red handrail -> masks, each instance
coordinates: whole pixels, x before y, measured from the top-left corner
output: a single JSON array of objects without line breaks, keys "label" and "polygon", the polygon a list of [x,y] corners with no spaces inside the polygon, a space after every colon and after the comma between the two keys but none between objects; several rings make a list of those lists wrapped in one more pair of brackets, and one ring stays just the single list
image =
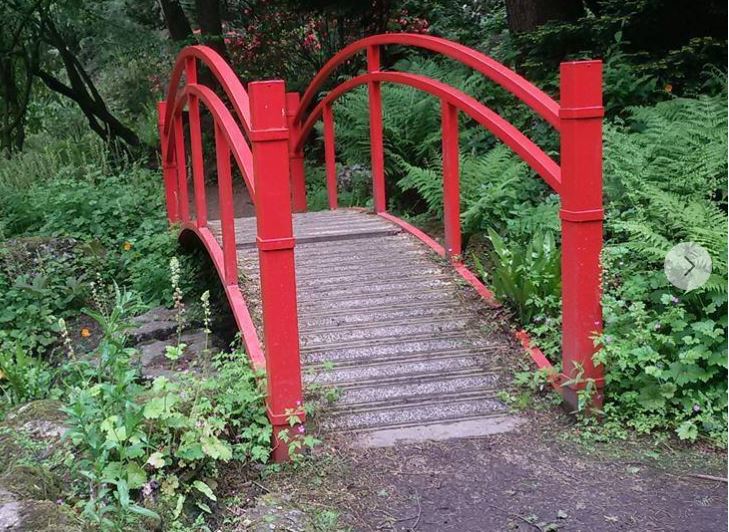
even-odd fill
[{"label": "red handrail", "polygon": [[319,91],[334,70],[357,52],[385,45],[402,45],[429,50],[453,59],[477,71],[493,81],[514,95],[534,110],[555,128],[559,130],[560,124],[558,113],[559,104],[527,80],[494,59],[463,45],[441,38],[427,35],[406,33],[389,33],[364,38],[345,47],[328,61],[316,75],[302,96],[300,109],[296,116],[296,121],[301,122],[308,107],[316,97]]},{"label": "red handrail", "polygon": [[307,119],[300,127],[299,137],[294,144],[294,151],[301,150],[308,134],[322,115],[325,107],[329,106],[340,96],[358,86],[373,82],[388,82],[408,85],[438,97],[468,115],[491,132],[516,152],[546,181],[555,192],[559,193],[561,179],[559,165],[555,162],[533,142],[511,124],[486,106],[467,94],[444,83],[424,76],[408,73],[387,71],[368,73],[349,79],[330,91],[315,107],[309,114]]},{"label": "red handrail", "polygon": [[[251,130],[250,107],[248,95],[240,81],[232,69],[219,54],[209,47],[198,45],[183,48],[178,55],[171,75],[166,98],[167,102],[175,101],[179,83],[186,68],[189,60],[199,60],[209,68],[229,99],[246,134],[249,135]],[[165,124],[169,125],[172,114],[172,110],[168,109],[165,118]]]},{"label": "red handrail", "polygon": [[[206,106],[213,117],[216,124],[220,124],[222,131],[241,172],[252,202],[255,204],[255,185],[253,177],[253,158],[251,150],[230,112],[220,98],[208,87],[201,85],[187,85],[177,95],[173,109],[174,116],[181,112],[191,95],[197,96]],[[171,156],[171,148],[175,143],[174,135],[170,135],[168,141],[168,161]]]}]

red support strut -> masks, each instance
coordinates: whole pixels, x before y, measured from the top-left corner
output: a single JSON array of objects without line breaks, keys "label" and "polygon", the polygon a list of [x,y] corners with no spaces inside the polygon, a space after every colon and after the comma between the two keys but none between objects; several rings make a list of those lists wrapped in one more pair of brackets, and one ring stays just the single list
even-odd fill
[{"label": "red support strut", "polygon": [[460,195],[459,176],[459,142],[458,119],[458,108],[442,100],[441,105],[442,133],[443,184],[444,196],[445,248],[448,257],[452,260],[459,260],[461,253]]},{"label": "red support strut", "polygon": [[161,156],[163,171],[163,181],[165,192],[165,198],[168,222],[171,224],[179,222],[179,214],[176,182],[177,178],[177,173],[176,166],[174,162],[174,155],[168,154],[167,145],[168,146],[165,122],[166,110],[167,106],[166,102],[162,101],[157,103],[158,119],[158,127],[160,139],[161,151]]},{"label": "red support strut", "polygon": [[323,113],[324,135],[326,178],[329,208],[333,210],[337,208],[338,204],[337,199],[337,181],[335,151],[334,123],[331,105],[325,105]]},{"label": "red support strut", "polygon": [[295,117],[299,109],[299,94],[295,92],[286,93],[286,103],[287,123],[290,133],[289,146],[292,198],[292,205],[293,211],[298,213],[307,211],[304,157],[303,149],[296,150],[295,145],[300,133],[300,124],[295,121]]},{"label": "red support strut", "polygon": [[[200,123],[199,102],[197,96],[191,95],[188,102],[188,110],[190,134],[191,163],[193,182],[195,213],[196,223],[197,227],[207,227],[207,207],[205,189],[201,126]],[[196,60],[193,56],[186,58],[186,68],[187,84],[197,84],[197,75]]]},{"label": "red support strut", "polygon": [[280,462],[288,458],[288,447],[279,436],[283,430],[296,432],[298,427],[289,427],[289,419],[294,415],[303,424],[302,395],[293,232],[291,210],[291,196],[286,119],[285,89],[283,81],[250,82],[249,91],[251,110],[251,136],[256,195],[257,241],[259,255],[268,392],[267,397],[268,416],[273,426],[274,440],[273,459]]},{"label": "red support strut", "polygon": [[179,218],[182,223],[188,223],[190,219],[189,210],[189,196],[187,178],[187,167],[185,149],[185,142],[182,117],[181,111],[178,115],[173,117],[173,132],[174,138],[177,187],[177,199]]},{"label": "red support strut", "polygon": [[[373,184],[374,208],[376,213],[386,212],[386,201],[384,167],[384,158],[381,89],[380,82],[373,81],[368,83],[368,87],[370,118],[370,133],[371,161]],[[372,46],[367,49],[367,66],[368,72],[376,72],[380,70],[380,50],[378,46]]]},{"label": "red support strut", "polygon": [[563,372],[568,380],[579,379],[577,383],[564,387],[564,399],[575,409],[578,405],[578,393],[589,381],[596,385],[596,393],[591,400],[591,406],[601,407],[602,402],[603,368],[592,363],[596,349],[592,338],[602,330],[600,263],[603,212],[602,195],[602,65],[600,61],[562,62],[560,69],[561,85],[560,89],[561,173],[562,181],[560,218],[562,222],[562,350]]},{"label": "red support strut", "polygon": [[234,206],[230,154],[230,147],[219,124],[215,125],[215,139],[220,211],[220,220],[223,245],[224,281],[226,286],[236,285],[238,281],[237,262],[237,253],[235,237]]}]

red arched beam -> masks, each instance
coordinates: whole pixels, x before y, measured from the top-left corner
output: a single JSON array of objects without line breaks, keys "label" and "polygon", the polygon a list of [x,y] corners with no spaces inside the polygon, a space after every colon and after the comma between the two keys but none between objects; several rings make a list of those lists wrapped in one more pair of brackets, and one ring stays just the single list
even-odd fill
[{"label": "red arched beam", "polygon": [[302,122],[307,108],[314,100],[321,87],[335,69],[356,53],[367,48],[385,45],[405,45],[429,50],[451,58],[479,72],[511,93],[529,106],[556,129],[560,129],[559,106],[554,100],[528,81],[497,61],[469,47],[437,37],[418,34],[394,33],[368,37],[355,42],[344,48],[327,62],[314,78],[301,99],[301,103],[295,118],[297,122]]},{"label": "red arched beam", "polygon": [[[237,284],[229,284],[224,282],[224,290],[232,312],[242,336],[251,364],[255,371],[266,371],[266,361],[256,329],[244,298]],[[181,239],[186,231],[195,235],[204,246],[214,265],[220,278],[224,279],[225,270],[223,252],[217,240],[210,230],[206,227],[201,228],[191,222],[182,225]]]},{"label": "red arched beam", "polygon": [[300,150],[308,134],[322,114],[324,107],[329,105],[340,96],[358,86],[373,82],[390,82],[408,85],[438,97],[465,113],[491,132],[514,151],[559,194],[561,186],[561,168],[533,142],[502,117],[472,97],[444,83],[416,74],[397,72],[370,72],[346,81],[332,90],[317,104],[301,127],[300,135],[294,146],[294,150]]},{"label": "red arched beam", "polygon": [[[209,88],[201,85],[191,84],[184,87],[179,93],[174,106],[168,106],[172,111],[170,116],[179,116],[190,95],[197,96],[205,105],[213,116],[215,123],[219,125],[225,137],[242,174],[252,202],[255,204],[255,185],[253,177],[253,160],[251,150],[238,126],[229,111],[217,95]],[[169,135],[167,139],[167,163],[171,162],[174,155],[174,147],[176,140],[174,135]]]},{"label": "red arched beam", "polygon": [[[182,75],[185,70],[187,59],[192,58],[199,60],[209,68],[222,87],[233,107],[246,135],[250,135],[251,126],[249,97],[247,93],[239,79],[231,68],[220,55],[210,48],[202,45],[196,45],[185,48],[178,54],[169,83],[166,101],[171,102],[175,101]],[[169,128],[171,123],[172,109],[166,109],[165,124]]]},{"label": "red arched beam", "polygon": [[[231,113],[216,94],[207,87],[190,83],[176,93],[175,105],[166,105],[166,115],[173,119],[178,117],[191,96],[197,97],[208,109],[213,117],[216,129],[221,132],[239,167],[252,200],[255,205],[255,184],[253,178],[253,168],[252,153]],[[224,285],[225,292],[241,334],[252,365],[255,370],[266,371],[266,362],[262,347],[245,300],[237,283],[226,282],[229,273],[230,265],[226,265],[225,254],[217,240],[207,226],[201,226],[197,223],[183,220],[181,238],[187,232],[195,234],[206,249]],[[178,145],[175,130],[166,136],[166,145],[163,150],[166,155],[165,166],[175,163]],[[221,220],[222,225],[232,220]],[[231,250],[235,253],[234,242]]]}]

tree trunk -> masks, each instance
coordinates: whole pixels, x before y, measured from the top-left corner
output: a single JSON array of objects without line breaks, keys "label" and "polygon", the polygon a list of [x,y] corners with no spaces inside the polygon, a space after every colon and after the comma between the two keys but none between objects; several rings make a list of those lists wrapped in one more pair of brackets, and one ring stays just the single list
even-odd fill
[{"label": "tree trunk", "polygon": [[174,41],[183,41],[189,39],[192,35],[192,30],[189,21],[177,0],[160,0],[160,4],[165,21],[170,37]]},{"label": "tree trunk", "polygon": [[513,33],[529,32],[549,21],[576,21],[584,12],[582,0],[506,0],[507,18],[509,30]]},{"label": "tree trunk", "polygon": [[105,102],[81,63],[71,50],[51,19],[42,12],[41,17],[41,36],[46,42],[57,50],[65,68],[69,82],[69,86],[48,72],[36,67],[35,73],[50,89],[63,95],[75,101],[88,120],[91,129],[107,141],[113,141],[120,139],[132,147],[138,147],[141,143],[136,133],[119,121],[109,110]]},{"label": "tree trunk", "polygon": [[199,26],[203,42],[208,46],[212,48],[220,55],[227,60],[228,58],[227,49],[224,41],[220,5],[219,0],[195,0],[197,22]]}]

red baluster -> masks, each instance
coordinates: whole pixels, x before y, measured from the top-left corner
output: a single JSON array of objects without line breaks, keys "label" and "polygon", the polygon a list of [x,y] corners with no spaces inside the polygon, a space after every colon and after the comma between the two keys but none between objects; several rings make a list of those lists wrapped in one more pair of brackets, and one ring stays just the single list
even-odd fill
[{"label": "red baluster", "polygon": [[461,244],[459,166],[459,142],[458,109],[445,101],[441,101],[442,137],[443,186],[444,208],[445,240],[445,248],[447,256],[452,260],[459,260],[461,253]]},{"label": "red baluster", "polygon": [[158,121],[158,126],[161,150],[161,160],[163,171],[163,177],[168,223],[177,223],[179,219],[177,188],[176,182],[177,178],[176,167],[174,159],[174,149],[172,154],[168,154],[168,135],[166,132],[165,115],[166,117],[166,102],[162,101],[157,103]]},{"label": "red baluster", "polygon": [[299,94],[295,92],[286,93],[286,102],[287,124],[290,132],[289,149],[292,196],[292,204],[293,212],[306,212],[307,208],[305,174],[304,157],[303,148],[297,151],[293,151],[300,132],[300,124],[295,121],[295,117],[299,109]]},{"label": "red baluster", "polygon": [[185,141],[181,110],[177,115],[173,117],[175,154],[175,160],[177,175],[177,188],[178,210],[181,223],[188,223],[190,219],[189,210],[189,199],[187,177],[187,168],[185,148]]},{"label": "red baluster", "polygon": [[238,283],[237,262],[237,254],[235,234],[233,194],[230,154],[230,149],[227,139],[217,123],[215,129],[215,135],[216,155],[221,229],[223,244],[223,254],[225,285],[234,285]]},{"label": "red baluster", "polygon": [[337,208],[338,204],[337,199],[337,182],[335,152],[335,142],[334,131],[333,114],[331,105],[325,105],[323,111],[324,137],[326,177],[328,197],[329,208],[333,210]]},{"label": "red baluster", "polygon": [[599,406],[602,402],[602,367],[593,365],[592,357],[596,351],[592,337],[602,330],[600,263],[603,212],[602,197],[602,65],[600,61],[563,62],[560,69],[561,83],[560,120],[561,142],[561,208],[560,215],[562,222],[562,307],[563,313],[562,346],[563,370],[569,380],[581,374],[583,382],[566,388],[564,394],[566,401],[574,407],[577,403],[577,393],[588,379],[593,379],[599,390],[592,403]]},{"label": "red baluster", "polygon": [[[374,210],[378,213],[386,211],[386,200],[384,166],[384,159],[382,113],[381,91],[380,82],[369,81],[368,87],[370,118],[370,130],[371,158],[374,204]],[[367,66],[368,72],[376,72],[380,70],[380,50],[378,46],[369,46],[367,50]]]},{"label": "red baluster", "polygon": [[[188,100],[188,110],[190,134],[191,161],[196,221],[197,227],[205,227],[207,224],[207,206],[205,190],[203,154],[198,97],[192,93]],[[194,57],[188,57],[185,64],[186,68],[187,84],[197,84],[197,74],[196,61]]]}]

